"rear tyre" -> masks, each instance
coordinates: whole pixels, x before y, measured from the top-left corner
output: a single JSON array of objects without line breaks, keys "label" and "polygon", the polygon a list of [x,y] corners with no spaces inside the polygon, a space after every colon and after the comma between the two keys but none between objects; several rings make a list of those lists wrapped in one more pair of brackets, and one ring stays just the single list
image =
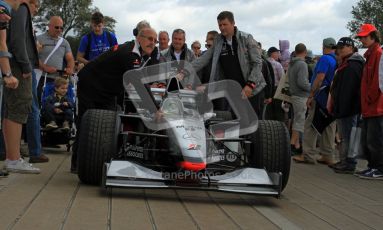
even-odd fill
[{"label": "rear tyre", "polygon": [[86,184],[99,185],[102,180],[103,167],[105,162],[110,162],[110,160],[117,152],[117,146],[119,130],[121,122],[116,111],[102,110],[93,109],[87,111],[83,116],[81,125],[78,149],[78,176],[81,181]]},{"label": "rear tyre", "polygon": [[251,151],[249,157],[249,161],[250,165],[259,168],[265,168],[269,172],[282,172],[282,191],[287,184],[289,178],[290,170],[291,159],[290,138],[289,133],[286,127],[282,122],[270,120],[259,120],[259,126],[256,132],[251,135]]}]

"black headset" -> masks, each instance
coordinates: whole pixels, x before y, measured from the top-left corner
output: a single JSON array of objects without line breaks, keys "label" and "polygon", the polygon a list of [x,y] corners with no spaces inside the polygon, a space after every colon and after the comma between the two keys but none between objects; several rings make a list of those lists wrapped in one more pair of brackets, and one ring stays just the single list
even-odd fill
[{"label": "black headset", "polygon": [[134,28],[133,31],[133,35],[137,37],[138,33],[138,29],[136,28]]}]

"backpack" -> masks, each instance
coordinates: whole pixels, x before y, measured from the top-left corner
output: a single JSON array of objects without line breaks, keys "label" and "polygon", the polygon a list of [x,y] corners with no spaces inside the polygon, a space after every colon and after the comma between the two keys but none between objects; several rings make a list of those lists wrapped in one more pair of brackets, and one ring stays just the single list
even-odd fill
[{"label": "backpack", "polygon": [[[88,60],[89,60],[89,55],[91,47],[91,32],[90,32],[86,35],[87,37],[87,46],[84,54],[84,58]],[[109,31],[105,31],[107,35],[107,39],[110,47],[112,47],[113,41],[111,33]]]}]

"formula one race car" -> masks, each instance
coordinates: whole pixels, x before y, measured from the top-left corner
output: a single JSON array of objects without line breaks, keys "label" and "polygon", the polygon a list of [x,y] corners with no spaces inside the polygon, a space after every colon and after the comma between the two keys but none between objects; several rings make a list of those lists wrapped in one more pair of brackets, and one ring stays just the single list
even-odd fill
[{"label": "formula one race car", "polygon": [[[182,89],[182,83],[186,79],[180,79],[177,71],[166,64],[129,71],[124,74],[124,86],[129,98],[128,102],[133,103],[135,109],[124,107],[121,111],[89,110],[83,115],[79,143],[78,176],[83,183],[96,185],[138,188],[169,188],[198,189],[229,192],[268,195],[279,197],[288,181],[290,168],[290,157],[289,134],[284,124],[277,121],[258,121],[249,101],[241,99],[241,87],[235,81],[227,81],[210,84],[203,90],[194,90]],[[231,111],[213,111],[210,100],[225,96],[231,107]],[[167,81],[167,88],[148,88],[148,82]],[[166,69],[162,73],[158,73],[159,69]]]}]

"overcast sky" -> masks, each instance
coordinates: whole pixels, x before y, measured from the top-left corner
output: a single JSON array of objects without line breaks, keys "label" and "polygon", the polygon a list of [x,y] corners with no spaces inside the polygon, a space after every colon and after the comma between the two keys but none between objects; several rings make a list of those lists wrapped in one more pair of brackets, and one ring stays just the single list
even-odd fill
[{"label": "overcast sky", "polygon": [[290,51],[293,51],[296,44],[302,42],[316,54],[321,54],[322,38],[332,37],[337,40],[345,35],[349,37],[350,33],[346,27],[347,23],[352,18],[351,11],[357,0],[232,0],[163,0],[159,1],[153,0],[112,0],[108,1],[102,0],[93,0],[93,6],[98,7],[103,14],[113,17],[117,22],[115,29],[120,44],[133,38],[132,31],[136,24],[143,19],[149,21],[152,27],[158,31],[165,30],[170,33],[177,28],[183,28],[186,32],[186,42],[190,49],[190,44],[195,40],[199,40],[204,48],[206,32],[212,30],[218,30],[216,18],[221,11],[228,10],[234,13],[236,25],[240,30],[251,33],[256,40],[261,42],[264,50],[274,46],[278,47],[279,39],[290,41]]}]

